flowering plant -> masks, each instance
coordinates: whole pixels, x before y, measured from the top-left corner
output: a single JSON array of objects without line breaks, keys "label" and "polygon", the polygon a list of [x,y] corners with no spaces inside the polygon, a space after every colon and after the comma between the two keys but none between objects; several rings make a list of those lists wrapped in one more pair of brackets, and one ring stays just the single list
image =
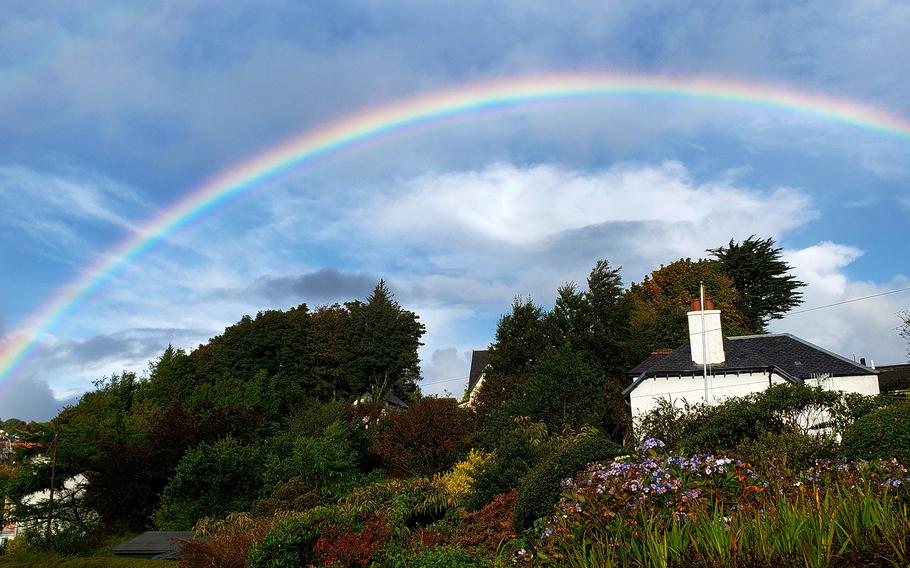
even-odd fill
[{"label": "flowering plant", "polygon": [[907,468],[895,461],[859,462],[818,461],[812,468],[794,474],[775,471],[773,467],[759,471],[749,462],[728,457],[704,454],[659,456],[656,451],[664,446],[659,439],[647,439],[639,446],[637,459],[625,459],[591,464],[574,478],[562,481],[564,491],[553,515],[538,524],[540,531],[535,553],[540,557],[558,560],[571,549],[583,549],[594,540],[623,547],[646,532],[661,531],[665,527],[710,523],[719,518],[722,523],[747,522],[751,519],[774,518],[781,503],[803,501],[820,502],[829,489],[833,496],[843,491],[862,492],[876,498],[906,500],[910,494]]}]

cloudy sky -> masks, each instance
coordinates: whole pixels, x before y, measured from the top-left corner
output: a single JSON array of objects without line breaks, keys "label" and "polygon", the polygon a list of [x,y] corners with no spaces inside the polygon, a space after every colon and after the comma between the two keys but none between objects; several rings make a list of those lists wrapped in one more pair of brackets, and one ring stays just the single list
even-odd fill
[{"label": "cloudy sky", "polygon": [[[0,418],[48,419],[67,400],[90,388],[92,379],[125,369],[141,371],[169,343],[191,349],[249,312],[364,297],[380,276],[388,279],[402,304],[418,313],[428,329],[422,354],[426,392],[462,394],[471,349],[488,345],[499,316],[518,293],[548,305],[561,282],[581,280],[599,257],[621,266],[626,283],[665,263],[753,234],[775,238],[807,287],[805,309],[910,286],[907,234],[910,205],[910,141],[776,109],[707,101],[637,97],[538,107],[436,125],[334,156],[252,190],[176,233],[121,271],[40,337],[41,348],[0,382]],[[516,1],[439,3],[414,0],[354,3],[270,1],[184,1],[159,3],[31,2],[5,7],[0,34],[0,341],[12,341],[25,321],[69,282],[206,179],[307,130],[369,108],[423,93],[512,77],[572,71],[711,77],[848,99],[910,118],[910,6],[902,2],[703,2]],[[906,360],[906,343],[898,336],[899,313],[910,308],[909,292],[786,317],[773,325],[845,355],[891,363]]]}]

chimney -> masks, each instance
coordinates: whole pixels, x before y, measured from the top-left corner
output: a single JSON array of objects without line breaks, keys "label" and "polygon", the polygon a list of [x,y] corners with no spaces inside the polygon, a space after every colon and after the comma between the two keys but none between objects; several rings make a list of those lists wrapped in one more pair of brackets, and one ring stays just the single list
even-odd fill
[{"label": "chimney", "polygon": [[[724,363],[725,357],[723,342],[723,336],[721,327],[720,310],[715,310],[711,298],[705,298],[706,310],[702,313],[700,302],[697,298],[692,303],[692,310],[687,312],[692,360],[696,365],[715,365]],[[708,348],[703,351],[703,338]],[[704,334],[702,327],[702,321],[704,321]]]}]

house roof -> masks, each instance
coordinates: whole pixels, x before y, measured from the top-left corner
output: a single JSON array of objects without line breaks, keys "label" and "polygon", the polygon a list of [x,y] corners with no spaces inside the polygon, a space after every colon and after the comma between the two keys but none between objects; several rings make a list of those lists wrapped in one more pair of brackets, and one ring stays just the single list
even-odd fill
[{"label": "house roof", "polygon": [[880,387],[882,391],[893,391],[906,389],[910,388],[910,363],[896,364],[878,366]]},{"label": "house roof", "polygon": [[116,546],[112,551],[114,555],[154,555],[179,552],[183,540],[189,540],[193,539],[193,533],[188,531],[147,531],[130,540]]},{"label": "house roof", "polygon": [[468,393],[472,392],[479,380],[488,363],[489,355],[488,350],[474,350],[472,353],[472,360],[469,374]]},{"label": "house roof", "polygon": [[[723,364],[709,366],[713,370],[735,370],[773,367],[792,378],[803,380],[826,374],[832,376],[876,375],[876,371],[790,334],[786,333],[732,337],[724,337],[724,348],[726,360]],[[701,372],[702,367],[693,362],[688,342],[665,355],[653,355],[629,371],[628,376],[637,377],[673,372]]]}]

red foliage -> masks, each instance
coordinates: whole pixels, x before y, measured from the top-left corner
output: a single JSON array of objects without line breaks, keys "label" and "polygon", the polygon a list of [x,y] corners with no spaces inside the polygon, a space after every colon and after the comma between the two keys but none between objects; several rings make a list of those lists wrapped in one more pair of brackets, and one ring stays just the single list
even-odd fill
[{"label": "red foliage", "polygon": [[313,548],[315,554],[320,564],[327,565],[349,567],[367,566],[375,553],[389,541],[392,535],[390,527],[384,517],[365,513],[361,516],[365,522],[364,526],[356,532],[333,525],[329,526],[316,541]]},{"label": "red foliage", "polygon": [[507,493],[498,495],[487,505],[478,511],[465,515],[463,525],[458,528],[453,537],[452,541],[455,546],[469,552],[483,554],[496,549],[504,542],[514,537],[513,528],[513,519],[517,489]]},{"label": "red foliage", "polygon": [[181,568],[245,568],[247,555],[251,546],[263,540],[277,518],[261,518],[251,522],[228,522],[225,527],[214,534],[209,540],[193,541],[185,541],[177,565]]},{"label": "red foliage", "polygon": [[467,448],[470,434],[473,430],[474,416],[471,411],[460,408],[454,399],[440,398],[423,398],[404,410],[390,412],[380,423],[380,428],[376,433],[371,451],[380,457],[389,472],[399,471],[409,475],[428,476],[449,469],[461,456]]}]

